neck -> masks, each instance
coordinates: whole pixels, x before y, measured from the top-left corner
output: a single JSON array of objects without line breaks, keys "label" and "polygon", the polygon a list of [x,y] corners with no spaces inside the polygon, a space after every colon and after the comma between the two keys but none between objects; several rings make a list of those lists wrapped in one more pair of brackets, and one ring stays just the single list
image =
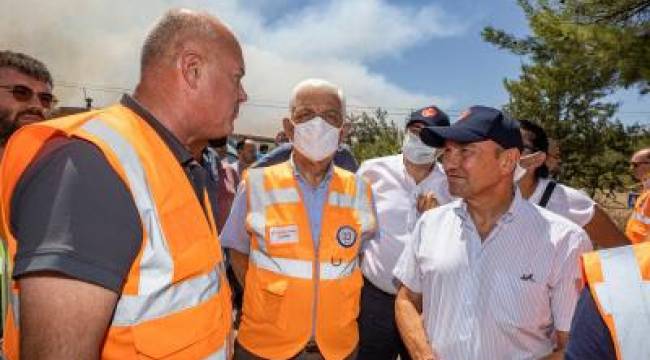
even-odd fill
[{"label": "neck", "polygon": [[534,175],[535,174],[527,174],[519,181],[518,185],[521,192],[522,197],[526,199],[530,198],[534,192],[538,184],[538,181]]},{"label": "neck", "polygon": [[322,182],[326,175],[328,170],[331,163],[332,158],[330,157],[318,162],[313,162],[305,157],[297,151],[293,151],[293,161],[297,169],[300,173],[311,186],[318,186]]},{"label": "neck", "polygon": [[179,141],[192,155],[195,159],[200,160],[203,151],[207,145],[207,141],[196,139],[187,128],[186,118],[182,112],[182,106],[176,106],[178,100],[172,93],[160,91],[160,87],[167,88],[171,87],[165,86],[162,82],[158,83],[155,89],[151,89],[147,84],[151,81],[147,82],[141,82],[136,88],[133,97],[142,106],[148,111],[168,130],[176,137]]},{"label": "neck", "polygon": [[486,190],[479,194],[470,198],[465,199],[469,213],[472,218],[482,240],[486,238],[504,213],[506,213],[510,207],[514,198],[514,184],[510,181],[504,181],[496,186]]},{"label": "neck", "polygon": [[426,178],[433,170],[436,162],[429,164],[415,164],[411,162],[403,156],[403,161],[407,172],[414,180],[417,185]]}]

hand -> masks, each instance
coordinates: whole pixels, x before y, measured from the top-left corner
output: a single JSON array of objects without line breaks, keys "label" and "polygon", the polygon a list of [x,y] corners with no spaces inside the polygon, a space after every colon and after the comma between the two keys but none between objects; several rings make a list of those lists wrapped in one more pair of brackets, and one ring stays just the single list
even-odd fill
[{"label": "hand", "polygon": [[420,194],[417,199],[416,206],[417,210],[419,213],[423,213],[428,210],[436,207],[439,205],[437,201],[433,192],[429,192],[421,194]]}]

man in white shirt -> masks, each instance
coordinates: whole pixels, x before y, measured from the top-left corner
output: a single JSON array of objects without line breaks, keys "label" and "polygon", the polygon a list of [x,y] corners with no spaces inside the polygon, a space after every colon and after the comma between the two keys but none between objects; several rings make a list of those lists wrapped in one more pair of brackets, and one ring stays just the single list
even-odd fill
[{"label": "man in white shirt", "polygon": [[525,169],[525,173],[518,183],[523,197],[538,205],[567,218],[583,228],[588,234],[592,242],[601,248],[620,246],[629,244],[628,240],[604,211],[588,195],[581,191],[549,179],[549,171],[546,164],[549,148],[549,141],[543,128],[531,121],[521,120],[520,124],[524,147],[520,161],[520,165]]},{"label": "man in white shirt", "polygon": [[358,360],[395,360],[399,354],[401,360],[410,359],[395,325],[394,303],[397,290],[393,274],[394,267],[406,243],[410,238],[417,219],[426,209],[451,201],[444,172],[436,160],[437,151],[420,140],[419,133],[424,126],[449,126],[449,117],[434,105],[412,112],[406,123],[406,129],[401,154],[368,160],[361,165],[357,173],[366,179],[372,185],[377,211],[379,230],[374,240],[368,243],[363,253],[362,269],[365,279],[361,297],[361,309],[359,319],[360,339]]},{"label": "man in white shirt", "polygon": [[412,239],[403,251],[394,273],[401,282],[396,301],[396,320],[399,330],[412,357],[418,359],[520,359],[561,358],[578,294],[580,275],[578,268],[579,255],[590,248],[587,235],[579,226],[523,199],[514,184],[513,175],[523,145],[518,124],[496,109],[474,105],[453,126],[424,128],[421,132],[422,141],[432,146],[444,145],[442,161],[447,176],[450,194],[462,198],[425,213],[417,223]]}]

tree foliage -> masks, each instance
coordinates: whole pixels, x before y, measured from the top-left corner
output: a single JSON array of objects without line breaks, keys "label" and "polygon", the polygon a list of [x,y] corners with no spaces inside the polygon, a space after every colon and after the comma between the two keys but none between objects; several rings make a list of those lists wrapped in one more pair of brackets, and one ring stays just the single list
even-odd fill
[{"label": "tree foliage", "polygon": [[404,134],[402,129],[398,128],[392,120],[388,120],[386,111],[378,108],[372,115],[365,112],[348,116],[348,119],[351,124],[351,129],[349,137],[353,153],[359,162],[372,158],[396,154],[401,152],[401,147]]},{"label": "tree foliage", "polygon": [[[510,95],[510,100],[505,109],[516,118],[533,120],[544,126],[550,136],[560,141],[563,163],[562,180],[593,192],[597,189],[619,189],[629,180],[620,175],[627,174],[627,160],[636,144],[629,135],[631,129],[626,129],[620,122],[611,120],[620,104],[607,102],[605,98],[620,86],[638,85],[643,93],[648,91],[648,61],[641,64],[638,53],[631,50],[617,56],[613,56],[614,49],[621,50],[622,42],[635,42],[634,36],[627,37],[620,25],[603,25],[596,21],[596,11],[591,22],[577,23],[574,0],[555,3],[539,0],[535,5],[525,0],[519,0],[529,22],[532,35],[519,38],[502,30],[486,27],[482,33],[483,39],[498,47],[524,57],[527,62],[522,65],[520,77],[515,80],[504,80],[504,85]],[[606,41],[602,40],[596,41],[597,37],[607,37]],[[641,130],[639,140],[647,135]],[[593,2],[607,2],[604,0],[594,0]]]}]

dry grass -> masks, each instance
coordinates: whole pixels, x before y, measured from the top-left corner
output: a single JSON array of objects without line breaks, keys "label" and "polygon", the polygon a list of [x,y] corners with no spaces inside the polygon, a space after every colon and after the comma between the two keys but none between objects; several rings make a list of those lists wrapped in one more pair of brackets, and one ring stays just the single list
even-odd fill
[{"label": "dry grass", "polygon": [[622,231],[624,231],[627,221],[632,211],[632,209],[627,208],[627,203],[628,193],[617,193],[612,197],[608,197],[601,193],[596,193],[595,199],[603,208]]}]

